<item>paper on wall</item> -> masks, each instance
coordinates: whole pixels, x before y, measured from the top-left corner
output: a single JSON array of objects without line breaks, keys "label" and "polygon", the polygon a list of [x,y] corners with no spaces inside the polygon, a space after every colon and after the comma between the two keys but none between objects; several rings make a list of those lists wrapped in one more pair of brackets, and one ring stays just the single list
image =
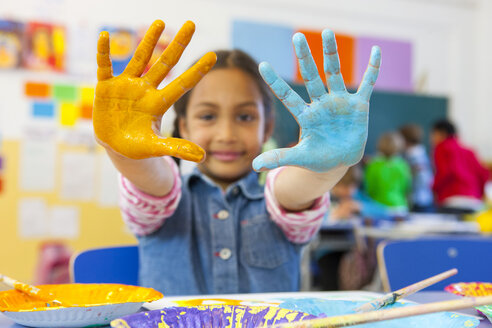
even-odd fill
[{"label": "paper on wall", "polygon": [[18,224],[19,234],[21,238],[34,238],[43,237],[46,235],[47,225],[47,208],[46,204],[44,200],[40,198],[24,198],[19,201],[18,206]]},{"label": "paper on wall", "polygon": [[101,153],[99,156],[100,167],[99,174],[99,180],[98,201],[101,206],[117,206],[118,204],[119,191],[118,190],[118,174],[116,169],[111,162],[106,153]]},{"label": "paper on wall", "polygon": [[92,153],[67,152],[62,154],[61,161],[62,168],[61,173],[61,183],[60,198],[68,200],[81,200],[88,201],[94,199],[95,172],[96,162],[95,155]]},{"label": "paper on wall", "polygon": [[25,137],[21,144],[20,169],[20,186],[23,191],[53,191],[55,184],[56,160],[56,155],[55,130],[47,126],[42,128],[34,128],[27,130]]},{"label": "paper on wall", "polygon": [[73,239],[77,238],[79,234],[79,209],[74,206],[53,206],[50,211],[49,224],[48,222],[47,232],[50,237],[60,238]]},{"label": "paper on wall", "polygon": [[82,121],[79,120],[73,128],[69,129],[64,129],[60,130],[58,136],[60,142],[66,145],[73,146],[83,146],[90,150],[94,150],[96,146],[96,142],[94,136],[94,132],[92,122]]}]

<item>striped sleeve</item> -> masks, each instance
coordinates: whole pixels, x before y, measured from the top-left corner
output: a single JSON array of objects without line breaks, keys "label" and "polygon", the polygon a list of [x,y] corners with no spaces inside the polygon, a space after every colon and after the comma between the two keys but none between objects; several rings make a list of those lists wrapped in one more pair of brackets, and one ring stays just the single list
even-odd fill
[{"label": "striped sleeve", "polygon": [[324,217],[327,215],[330,204],[328,192],[316,200],[310,209],[299,212],[289,212],[281,207],[275,198],[274,193],[274,183],[278,175],[284,167],[280,167],[269,172],[266,179],[265,192],[265,197],[267,210],[273,220],[284,232],[288,240],[294,243],[306,243],[316,234],[320,227]]},{"label": "striped sleeve", "polygon": [[181,198],[181,187],[182,183],[178,166],[171,157],[163,157],[171,167],[174,178],[174,184],[171,190],[167,195],[160,197],[151,196],[137,189],[131,182],[121,175],[119,180],[120,200],[120,207],[123,219],[127,226],[135,235],[140,236],[148,235],[160,228],[167,218],[169,218],[175,211]]}]

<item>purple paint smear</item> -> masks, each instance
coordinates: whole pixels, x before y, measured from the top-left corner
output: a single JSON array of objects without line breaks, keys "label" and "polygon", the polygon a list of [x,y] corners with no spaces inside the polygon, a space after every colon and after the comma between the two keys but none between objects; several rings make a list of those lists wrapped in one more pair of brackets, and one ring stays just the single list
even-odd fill
[{"label": "purple paint smear", "polygon": [[372,46],[376,45],[380,46],[382,55],[382,61],[379,75],[374,89],[409,92],[413,92],[412,69],[412,45],[410,42],[362,37],[357,37],[356,42],[355,66],[357,83],[361,81],[368,64],[368,59],[370,55]]},{"label": "purple paint smear", "polygon": [[[210,306],[205,309],[197,307],[174,307],[134,314],[124,317],[120,320],[112,322],[111,326],[115,328],[124,327],[137,328],[156,328],[163,320],[169,327],[199,327],[222,328],[232,328],[236,327],[251,328],[274,324],[285,323],[316,318],[315,316],[297,312],[295,318],[291,321],[284,317],[276,318],[276,314],[283,309],[269,307],[257,312],[251,307],[239,306],[229,306]],[[240,321],[236,323],[236,308],[246,308],[245,312]],[[270,311],[275,311],[274,315],[269,319],[265,321],[265,317]],[[232,311],[223,311],[227,308]]]}]

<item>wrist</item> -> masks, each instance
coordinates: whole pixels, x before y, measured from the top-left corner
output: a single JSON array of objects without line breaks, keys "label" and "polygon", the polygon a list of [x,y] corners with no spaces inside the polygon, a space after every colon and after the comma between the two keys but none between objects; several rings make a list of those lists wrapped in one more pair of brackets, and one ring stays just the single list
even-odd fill
[{"label": "wrist", "polygon": [[319,172],[312,172],[313,174],[317,176],[318,179],[325,181],[337,181],[337,182],[345,175],[349,168],[349,166],[345,165],[339,165],[325,172],[317,173]]}]

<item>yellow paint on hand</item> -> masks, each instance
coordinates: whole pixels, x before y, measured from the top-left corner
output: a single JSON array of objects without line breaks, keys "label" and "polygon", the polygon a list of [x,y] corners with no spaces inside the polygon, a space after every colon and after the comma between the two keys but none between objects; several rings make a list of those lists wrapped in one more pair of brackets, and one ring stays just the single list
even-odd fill
[{"label": "yellow paint on hand", "polygon": [[169,155],[192,161],[199,162],[204,159],[205,153],[201,147],[189,141],[177,138],[164,138],[155,132],[160,127],[160,123],[165,112],[186,92],[193,88],[208,71],[212,68],[216,61],[215,53],[206,53],[199,61],[180,76],[159,91],[157,87],[171,69],[178,61],[185,47],[190,41],[195,29],[195,25],[191,21],[186,22],[155,64],[149,70],[145,75],[141,76],[151,58],[153,50],[164,28],[164,23],[158,19],[150,27],[122,75],[114,77],[112,73],[109,44],[109,35],[106,31],[101,33],[98,43],[98,83],[96,87],[93,114],[93,124],[96,137],[101,144],[128,158],[139,159]]}]

